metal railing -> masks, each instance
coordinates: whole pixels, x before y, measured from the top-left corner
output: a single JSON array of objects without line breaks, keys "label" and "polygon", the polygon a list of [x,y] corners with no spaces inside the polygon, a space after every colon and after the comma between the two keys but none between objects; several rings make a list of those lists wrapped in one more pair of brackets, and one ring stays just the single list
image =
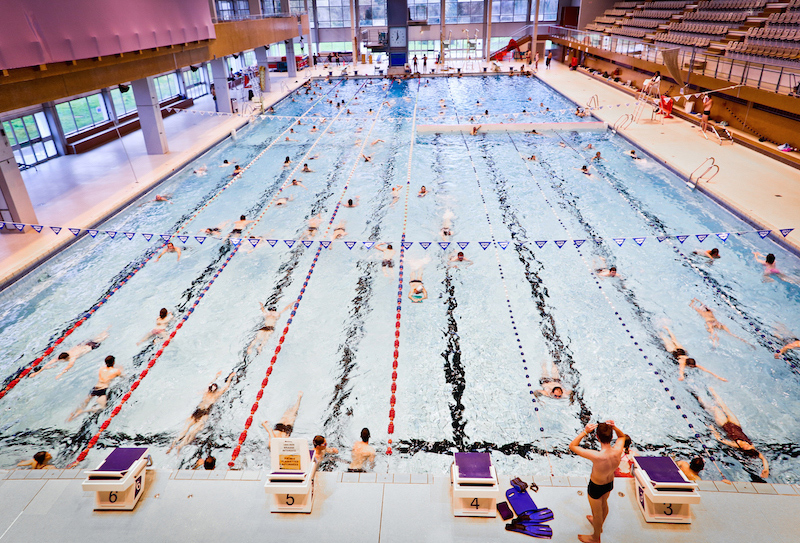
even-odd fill
[{"label": "metal railing", "polygon": [[597,94],[591,96],[587,103],[586,107],[592,109],[590,108],[595,108],[599,107],[599,98]]},{"label": "metal railing", "polygon": [[629,127],[633,123],[634,118],[631,114],[625,113],[612,125],[612,132],[616,133]]},{"label": "metal railing", "polygon": [[226,14],[222,16],[216,15],[212,15],[212,24],[249,20],[256,20],[274,18],[290,18],[302,16],[308,12],[302,11],[304,12],[290,13],[256,14]]},{"label": "metal railing", "polygon": [[660,46],[639,41],[635,39],[596,32],[583,31],[554,25],[540,25],[539,33],[573,42],[577,45],[587,46],[634,57],[658,64],[663,64],[662,50],[680,48],[679,58],[680,66],[691,73],[696,73],[737,84],[787,95],[798,93],[797,81],[800,81],[800,68],[735,59],[722,55],[716,55],[704,52],[704,48],[682,47],[676,45]]},{"label": "metal railing", "polygon": [[[719,173],[720,168],[715,163],[715,157],[709,157],[690,174],[690,183],[693,182],[694,184],[692,188],[696,189],[700,181],[708,182]],[[698,176],[697,172],[704,168],[707,167]]]}]

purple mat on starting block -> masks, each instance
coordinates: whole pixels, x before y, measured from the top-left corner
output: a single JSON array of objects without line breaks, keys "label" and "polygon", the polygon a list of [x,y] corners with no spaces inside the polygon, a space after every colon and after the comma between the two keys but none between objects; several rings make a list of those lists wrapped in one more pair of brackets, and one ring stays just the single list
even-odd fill
[{"label": "purple mat on starting block", "polygon": [[491,478],[490,465],[491,467],[491,459],[489,453],[476,453],[471,452],[467,453],[455,453],[455,462],[458,468],[459,476],[463,478]]},{"label": "purple mat on starting block", "polygon": [[141,458],[147,450],[147,448],[117,448],[109,455],[101,466],[95,471],[118,472],[124,472],[131,468],[132,465]]},{"label": "purple mat on starting block", "polygon": [[686,483],[685,479],[683,478],[679,469],[672,459],[668,457],[649,457],[637,456],[636,461],[647,474],[652,481],[658,483]]}]

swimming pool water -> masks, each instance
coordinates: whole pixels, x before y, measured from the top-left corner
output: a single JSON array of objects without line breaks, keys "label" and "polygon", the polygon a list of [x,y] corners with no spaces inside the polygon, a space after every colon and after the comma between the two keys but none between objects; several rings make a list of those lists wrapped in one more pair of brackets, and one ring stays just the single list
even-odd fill
[{"label": "swimming pool water", "polygon": [[[21,381],[2,400],[0,463],[6,468],[44,448],[53,452],[58,466],[76,459],[161,346],[136,343],[151,329],[161,306],[188,318],[88,454],[89,465],[103,457],[105,446],[148,444],[159,467],[189,467],[209,452],[227,464],[249,416],[290,313],[284,313],[260,356],[248,356],[245,351],[263,322],[258,303],[283,307],[301,297],[235,466],[255,468],[269,461],[261,420],[274,424],[303,390],[294,436],[324,434],[340,451],[323,469],[346,469],[351,444],[366,425],[380,453],[392,442],[392,455],[379,454],[378,471],[445,473],[455,450],[490,450],[500,472],[585,476],[587,464],[569,453],[567,445],[585,423],[612,418],[632,437],[636,450],[681,456],[705,455],[707,479],[751,480],[761,467],[715,442],[705,426],[712,422],[697,402],[713,386],[772,465],[769,481],[798,482],[799,391],[796,353],[777,361],[771,354],[800,329],[798,286],[779,281],[765,282],[751,252],[775,253],[782,271],[797,277],[798,259],[771,241],[755,234],[659,241],[655,236],[754,230],[650,159],[632,161],[626,154],[632,145],[609,132],[555,132],[546,136],[499,131],[474,137],[454,134],[412,134],[415,124],[502,122],[516,122],[573,122],[575,105],[536,79],[494,77],[432,78],[388,85],[378,79],[321,82],[322,97],[301,91],[276,105],[275,117],[257,120],[162,184],[156,192],[172,194],[172,204],[137,202],[102,225],[99,230],[202,235],[202,230],[245,215],[257,221],[246,234],[265,238],[254,248],[244,241],[219,276],[207,285],[235,248],[229,241],[189,239],[181,257],[152,258],[120,288],[119,284],[162,243],[158,239],[85,237],[0,293],[0,365],[6,384],[109,291],[118,288],[55,352],[92,338],[110,326],[110,338],[57,381],[55,369]],[[399,243],[403,234],[414,243],[404,254],[394,434],[388,435],[399,265],[384,271],[380,254],[362,241]],[[215,406],[204,430],[180,453],[165,453],[218,371],[221,379],[235,370],[234,384]],[[110,353],[124,369],[103,413],[64,422],[93,386],[102,359]],[[728,382],[691,370],[683,382],[657,336],[668,325],[692,357]],[[320,241],[343,221],[352,250],[339,240],[315,257],[319,247],[265,240],[299,240],[310,217],[322,213]],[[575,401],[535,399],[543,364],[554,360]],[[687,304],[695,296],[714,310],[718,319],[747,343],[722,334],[718,347],[710,342],[702,320]],[[421,270],[429,299],[414,305],[407,297],[412,270]],[[448,266],[457,241],[465,242],[470,267]],[[445,215],[452,218],[452,244],[444,251],[437,244]],[[618,267],[621,278],[598,278],[590,273],[604,263]],[[711,264],[690,253],[719,246],[723,258]],[[598,150],[603,157],[590,178],[577,171]],[[250,166],[233,183],[223,160]],[[358,196],[358,208],[337,207],[337,203]],[[275,196],[294,198],[285,206],[274,206]],[[493,237],[508,246],[479,246]],[[403,186],[394,206],[391,187]],[[296,177],[306,186],[281,186]],[[326,100],[346,101],[340,109]],[[307,162],[314,173],[298,171]],[[649,236],[640,246],[631,238]],[[587,240],[578,250],[571,240]],[[280,167],[287,155],[293,167]],[[205,164],[206,175],[192,173]],[[422,184],[429,195],[416,196]]]}]

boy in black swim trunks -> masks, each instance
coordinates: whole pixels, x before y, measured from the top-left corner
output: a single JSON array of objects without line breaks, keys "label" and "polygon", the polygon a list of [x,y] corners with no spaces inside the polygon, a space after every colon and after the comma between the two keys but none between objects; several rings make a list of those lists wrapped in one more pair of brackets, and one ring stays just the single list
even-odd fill
[{"label": "boy in black swim trunks", "polygon": [[293,426],[299,410],[299,406],[303,395],[303,391],[299,391],[296,403],[292,406],[284,413],[279,422],[274,425],[274,429],[270,429],[269,425],[267,420],[263,421],[262,425],[268,434],[268,448],[270,445],[272,438],[286,438],[290,437],[293,431]]},{"label": "boy in black swim trunks", "polygon": [[[614,421],[609,420],[604,423],[594,424],[588,424],[582,432],[570,443],[569,447],[572,452],[591,461],[593,465],[588,488],[588,497],[592,513],[586,517],[592,524],[594,530],[591,535],[579,535],[578,539],[583,542],[599,542],[602,531],[603,524],[608,514],[608,495],[613,488],[614,472],[619,465],[623,452],[626,435],[614,425]],[[579,445],[584,437],[588,437],[595,428],[597,437],[601,445],[600,451],[584,448]],[[617,436],[616,442],[612,447],[611,442],[615,432]]]},{"label": "boy in black swim trunks", "polygon": [[[121,375],[122,371],[121,367],[115,367],[115,360],[114,356],[107,356],[105,359],[105,367],[100,367],[98,380],[80,407],[73,412],[67,420],[70,421],[76,417],[84,413],[93,413],[105,409],[107,402],[107,391],[113,380]],[[87,407],[94,397],[96,400],[96,404],[90,408]]]},{"label": "boy in black swim trunks", "polygon": [[[212,382],[207,388],[200,403],[187,420],[184,428],[171,444],[167,451],[168,454],[177,445],[178,454],[182,448],[193,440],[198,433],[203,429],[205,425],[212,407],[226,391],[230,388],[235,372],[231,372],[222,388],[217,385],[216,382]],[[215,377],[215,381],[220,376],[222,372],[218,372]]]},{"label": "boy in black swim trunks", "polygon": [[278,313],[276,306],[272,306],[267,309],[262,302],[260,304],[261,311],[264,317],[264,325],[256,332],[256,336],[248,347],[247,352],[248,356],[252,354],[252,351],[255,346],[257,354],[260,354],[263,347],[269,339],[274,331],[276,323],[281,314],[289,309],[294,304],[291,303]]},{"label": "boy in black swim trunks", "polygon": [[57,380],[64,374],[71,369],[78,358],[100,347],[101,343],[109,337],[108,331],[110,326],[95,338],[84,342],[64,352],[60,353],[57,357],[52,359],[45,364],[38,370],[30,373],[28,377],[34,377],[43,371],[51,368],[61,362],[66,362],[66,365],[56,377]]}]

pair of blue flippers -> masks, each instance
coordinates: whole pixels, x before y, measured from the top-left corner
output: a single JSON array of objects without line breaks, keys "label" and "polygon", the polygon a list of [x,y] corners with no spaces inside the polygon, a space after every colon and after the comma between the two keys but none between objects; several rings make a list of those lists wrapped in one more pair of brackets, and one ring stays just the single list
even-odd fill
[{"label": "pair of blue flippers", "polygon": [[506,499],[518,516],[512,522],[506,525],[506,530],[521,533],[532,537],[550,539],[553,534],[551,527],[545,524],[554,518],[553,512],[548,508],[538,508],[526,490],[527,486],[526,484],[519,485],[516,481],[511,481],[514,487],[506,491]]}]

